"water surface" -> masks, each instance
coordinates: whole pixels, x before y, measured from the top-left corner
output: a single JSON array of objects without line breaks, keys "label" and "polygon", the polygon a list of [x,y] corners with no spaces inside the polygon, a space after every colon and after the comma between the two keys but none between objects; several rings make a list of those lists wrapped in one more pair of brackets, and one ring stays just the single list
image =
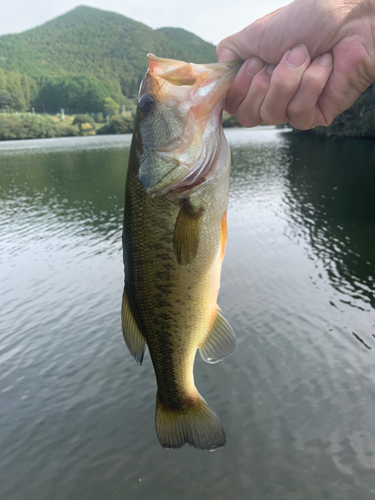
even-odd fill
[{"label": "water surface", "polygon": [[5,500],[136,499],[241,499],[268,500],[375,499],[375,298],[375,149],[372,140],[331,140],[270,129],[228,130],[233,159],[231,191],[228,215],[229,239],[223,270],[219,303],[236,333],[240,349],[218,365],[207,365],[197,356],[195,374],[198,389],[221,418],[227,434],[227,447],[212,454],[187,447],[174,451],[161,450],[154,431],[155,379],[148,353],[141,368],[128,353],[121,334],[119,313],[123,281],[121,241],[124,181],[131,136],[60,139],[0,143],[0,498]]}]

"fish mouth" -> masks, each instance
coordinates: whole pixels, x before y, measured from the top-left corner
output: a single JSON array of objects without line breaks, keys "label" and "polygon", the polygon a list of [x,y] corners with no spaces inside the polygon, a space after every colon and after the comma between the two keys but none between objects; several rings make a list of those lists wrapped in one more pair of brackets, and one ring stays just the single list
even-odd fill
[{"label": "fish mouth", "polygon": [[242,60],[237,60],[221,63],[198,64],[172,60],[158,57],[152,54],[147,55],[149,68],[148,72],[151,78],[160,85],[159,93],[161,101],[168,93],[168,89],[163,94],[163,89],[168,83],[175,87],[191,87],[189,98],[195,100],[195,109],[203,104],[206,109],[211,109],[224,97],[243,62]]},{"label": "fish mouth", "polygon": [[221,62],[202,64],[188,63],[188,62],[158,57],[151,53],[147,54],[149,72],[150,75],[162,78],[176,85],[193,85],[196,81],[199,75],[210,73],[234,70],[236,73],[244,62],[240,59],[227,62]]},{"label": "fish mouth", "polygon": [[163,196],[170,192],[181,195],[193,189],[202,189],[214,179],[212,166],[215,162],[221,145],[221,119],[225,96],[243,62],[238,60],[225,63],[195,64],[160,58],[148,53],[149,70],[140,89],[140,98],[147,93],[155,95],[158,102],[167,103],[171,110],[179,110],[183,105],[185,112],[185,128],[180,140],[175,141],[172,146],[161,150],[151,145],[148,150],[148,160],[141,163],[139,174],[140,181],[150,196]]}]

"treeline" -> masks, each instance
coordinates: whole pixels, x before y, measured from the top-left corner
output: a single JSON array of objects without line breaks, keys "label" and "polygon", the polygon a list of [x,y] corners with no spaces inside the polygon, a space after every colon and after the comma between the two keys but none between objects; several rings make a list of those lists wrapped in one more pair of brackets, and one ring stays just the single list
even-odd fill
[{"label": "treeline", "polygon": [[[63,137],[123,134],[133,133],[134,115],[128,116],[110,113],[106,115],[99,112],[91,115],[85,114],[70,116],[58,114],[52,116],[47,114],[21,113],[0,113],[0,141]],[[240,125],[235,117],[231,116],[224,116],[223,123],[223,127],[235,127]]]},{"label": "treeline", "polygon": [[14,71],[5,71],[0,67],[0,109],[22,111],[29,110],[32,104],[38,96],[38,87],[36,81],[27,75]]},{"label": "treeline", "polygon": [[66,116],[58,115],[53,116],[28,113],[5,114],[0,113],[0,141],[62,137],[87,136],[110,134],[118,134],[133,133],[134,118],[121,115],[113,115],[107,119],[101,112],[93,116],[87,115]]},{"label": "treeline", "polygon": [[42,78],[38,80],[21,73],[13,71],[6,71],[0,67],[0,111],[12,112],[13,111],[24,112],[33,110],[38,112],[58,113],[62,108],[69,114],[91,112],[95,113],[107,111],[109,98],[112,104],[110,111],[117,111],[124,105],[129,108],[134,107],[134,102],[123,95],[120,88],[116,88],[105,82],[90,76],[70,76],[55,78]]},{"label": "treeline", "polygon": [[122,95],[120,89],[115,89],[105,82],[101,81],[94,77],[82,76],[70,76],[51,79],[44,79],[40,84],[41,88],[33,104],[36,110],[48,111],[50,113],[56,113],[63,109],[68,113],[87,112],[93,112],[93,113],[105,111],[105,103],[107,98],[111,98],[116,103],[118,108],[127,101]]}]

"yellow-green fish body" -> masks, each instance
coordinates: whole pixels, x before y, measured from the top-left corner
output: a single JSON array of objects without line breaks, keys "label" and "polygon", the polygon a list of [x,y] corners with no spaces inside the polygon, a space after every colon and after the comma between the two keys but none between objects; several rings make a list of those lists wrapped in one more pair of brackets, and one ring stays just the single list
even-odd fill
[{"label": "yellow-green fish body", "polygon": [[197,391],[194,383],[193,368],[196,351],[199,347],[202,358],[211,363],[219,361],[236,349],[234,334],[217,305],[222,260],[225,252],[226,238],[226,214],[228,202],[230,163],[230,153],[221,125],[222,101],[239,65],[231,64],[195,65],[176,61],[160,59],[149,54],[149,70],[141,86],[138,109],[129,162],[126,185],[123,240],[125,273],[125,285],[122,310],[122,325],[126,344],[137,361],[141,364],[146,344],[149,348],[157,379],[156,428],[160,443],[165,448],[178,448],[186,442],[197,448],[213,450],[225,445],[225,434],[220,421]]}]

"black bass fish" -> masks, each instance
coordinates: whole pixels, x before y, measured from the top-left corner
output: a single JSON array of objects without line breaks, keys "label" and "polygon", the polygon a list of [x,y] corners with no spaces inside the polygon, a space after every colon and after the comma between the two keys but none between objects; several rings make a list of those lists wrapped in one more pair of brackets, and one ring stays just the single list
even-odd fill
[{"label": "black bass fish", "polygon": [[198,392],[194,383],[193,368],[196,349],[207,363],[216,363],[236,350],[235,336],[217,304],[220,282],[221,266],[225,251],[227,236],[227,210],[229,190],[230,152],[221,124],[223,100],[240,66],[240,62],[205,64],[195,64],[159,58],[148,54],[148,70],[141,84],[126,181],[123,241],[125,280],[122,308],[122,328],[127,347],[138,363],[142,362],[147,343],[156,375],[158,388],[156,400],[156,430],[162,448],[178,448],[187,443],[201,450],[213,450],[224,446],[226,439],[224,430],[218,418]]}]

